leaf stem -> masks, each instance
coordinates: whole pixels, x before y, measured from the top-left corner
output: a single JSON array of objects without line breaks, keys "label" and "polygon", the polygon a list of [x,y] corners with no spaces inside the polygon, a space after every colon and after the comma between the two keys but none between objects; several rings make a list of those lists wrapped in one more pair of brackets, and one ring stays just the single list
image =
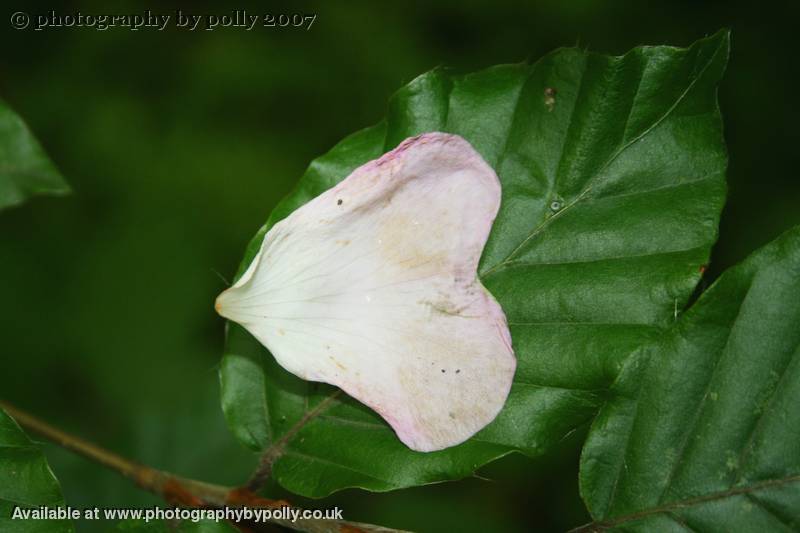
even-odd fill
[{"label": "leaf stem", "polygon": [[272,467],[275,461],[282,456],[289,441],[309,422],[326,409],[341,394],[341,389],[337,389],[316,406],[307,412],[285,433],[276,441],[269,446],[262,454],[258,466],[247,483],[246,488],[253,492],[259,491],[270,477],[272,473]]}]

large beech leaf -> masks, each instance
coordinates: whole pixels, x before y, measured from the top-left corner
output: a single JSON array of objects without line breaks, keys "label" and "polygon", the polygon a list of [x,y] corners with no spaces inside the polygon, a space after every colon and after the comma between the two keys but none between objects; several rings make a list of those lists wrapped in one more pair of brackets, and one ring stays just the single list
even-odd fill
[{"label": "large beech leaf", "polygon": [[68,193],[70,189],[60,174],[46,155],[22,119],[0,100],[0,210],[24,202],[28,197],[38,194],[62,195]]},{"label": "large beech leaf", "polygon": [[40,447],[28,438],[13,419],[0,408],[0,531],[12,533],[58,533],[75,531],[70,521],[53,520],[12,519],[15,506],[24,509],[36,509],[42,506],[52,508],[63,507],[64,503],[59,484],[49,467]]},{"label": "large beech leaf", "polygon": [[267,351],[241,328],[230,323],[221,372],[223,410],[234,433],[247,446],[257,451],[277,442],[301,419],[304,425],[275,456],[272,474],[282,486],[296,493],[318,497],[349,486],[380,491],[463,477],[487,462],[515,450],[537,455],[558,444],[566,435],[592,420],[626,355],[672,322],[691,294],[717,234],[718,217],[724,200],[726,157],[715,90],[727,63],[729,40],[725,31],[685,48],[642,47],[616,58],[573,49],[559,49],[533,64],[502,65],[468,75],[453,75],[439,68],[421,76],[392,96],[386,120],[351,136],[312,163],[295,190],[278,207],[248,247],[239,274],[253,258],[269,226],[347,176],[357,166],[383,154],[411,135],[436,130],[459,134],[468,140],[497,171],[503,186],[502,205],[478,268],[482,281],[502,305],[509,321],[519,368],[505,408],[494,422],[463,445],[429,454],[410,452],[378,416],[342,394],[320,413],[312,410],[333,391],[329,386],[301,381],[279,367]]},{"label": "large beech leaf", "polygon": [[610,402],[602,409],[592,427],[581,457],[581,493],[597,523],[585,528],[614,527],[627,531],[797,531],[800,527],[800,284],[800,227],[795,228],[756,253],[740,265],[726,272],[662,337],[630,359],[611,390]]}]

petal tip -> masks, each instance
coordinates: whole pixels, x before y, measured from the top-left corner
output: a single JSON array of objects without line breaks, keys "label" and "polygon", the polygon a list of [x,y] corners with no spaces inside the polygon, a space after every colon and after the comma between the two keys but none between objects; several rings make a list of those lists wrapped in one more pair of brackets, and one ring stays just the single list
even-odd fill
[{"label": "petal tip", "polygon": [[229,320],[235,320],[231,315],[230,289],[227,289],[218,295],[214,303],[214,308],[217,313],[222,317]]}]

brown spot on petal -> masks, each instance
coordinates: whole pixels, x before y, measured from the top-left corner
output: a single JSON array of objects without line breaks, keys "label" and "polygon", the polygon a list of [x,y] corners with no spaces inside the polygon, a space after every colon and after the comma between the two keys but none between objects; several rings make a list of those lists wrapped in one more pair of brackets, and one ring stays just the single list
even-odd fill
[{"label": "brown spot on petal", "polygon": [[347,370],[347,368],[332,356],[329,356],[329,357],[334,364],[338,367],[343,370]]}]

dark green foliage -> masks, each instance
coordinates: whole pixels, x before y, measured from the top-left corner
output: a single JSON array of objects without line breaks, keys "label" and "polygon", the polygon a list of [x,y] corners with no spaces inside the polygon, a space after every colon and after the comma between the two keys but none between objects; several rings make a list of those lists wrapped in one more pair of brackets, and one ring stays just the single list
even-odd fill
[{"label": "dark green foliage", "polygon": [[49,467],[40,447],[29,439],[12,419],[0,408],[0,531],[11,533],[69,533],[75,530],[69,521],[57,521],[12,519],[14,508],[19,507],[23,509],[37,509],[43,506],[53,509],[64,506],[64,502],[59,484]]},{"label": "dark green foliage", "polygon": [[69,192],[69,187],[42,149],[21,118],[8,107],[4,102],[0,101],[0,210],[24,202],[28,197],[39,194],[63,195]]}]

